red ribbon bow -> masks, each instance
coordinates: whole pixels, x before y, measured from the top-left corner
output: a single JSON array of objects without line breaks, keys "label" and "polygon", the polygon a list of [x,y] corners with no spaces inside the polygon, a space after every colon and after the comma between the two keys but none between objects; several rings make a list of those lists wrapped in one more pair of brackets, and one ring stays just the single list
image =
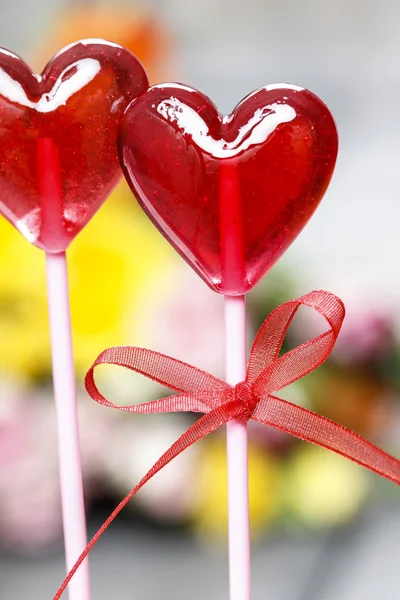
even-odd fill
[{"label": "red ribbon bow", "polygon": [[[144,484],[185,449],[232,419],[253,419],[340,454],[400,485],[400,461],[388,454],[353,432],[326,418],[272,395],[317,368],[331,354],[346,313],[342,301],[334,295],[325,291],[315,291],[277,307],[265,320],[258,333],[252,347],[245,381],[233,386],[214,376],[190,365],[151,350],[133,347],[116,347],[105,350],[96,360],[86,375],[85,382],[86,388],[91,397],[100,404],[128,412],[145,414],[187,411],[206,413],[193,425],[164,453],[137,485],[121,502],[91,540],[53,599],[58,600],[75,572],[105,530],[122,509]],[[109,401],[101,395],[94,381],[94,368],[105,363],[126,367],[179,392],[177,395],[133,406],[119,406]],[[324,333],[304,343],[283,355],[279,355],[286,332],[295,314],[301,305],[311,307],[325,318],[330,328]]]}]

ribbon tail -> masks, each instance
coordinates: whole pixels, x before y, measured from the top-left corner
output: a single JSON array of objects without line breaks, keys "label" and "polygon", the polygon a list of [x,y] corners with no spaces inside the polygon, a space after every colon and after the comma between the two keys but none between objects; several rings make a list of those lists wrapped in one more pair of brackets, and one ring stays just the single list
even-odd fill
[{"label": "ribbon tail", "polygon": [[103,524],[90,541],[70,571],[54,597],[53,600],[59,600],[77,570],[86,557],[111,523],[137,492],[158,472],[175,458],[183,451],[191,446],[197,441],[216,430],[231,419],[239,416],[242,412],[242,406],[240,402],[236,401],[231,401],[220,406],[202,417],[193,425],[163,454],[142,479],[126,496],[119,504]]},{"label": "ribbon tail", "polygon": [[281,399],[273,396],[268,396],[259,402],[252,416],[254,420],[281,430],[294,436],[333,451],[382,476],[400,485],[400,461],[350,430],[324,417]]}]

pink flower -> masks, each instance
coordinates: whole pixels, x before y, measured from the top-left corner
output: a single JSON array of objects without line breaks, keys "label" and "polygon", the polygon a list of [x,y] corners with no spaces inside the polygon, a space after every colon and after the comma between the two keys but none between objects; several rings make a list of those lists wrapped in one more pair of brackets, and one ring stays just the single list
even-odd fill
[{"label": "pink flower", "polygon": [[390,316],[373,310],[365,311],[355,310],[347,310],[347,315],[340,335],[337,342],[334,356],[337,361],[346,364],[369,362],[377,360],[395,348],[394,324]]},{"label": "pink flower", "polygon": [[[362,304],[350,306],[346,304],[346,316],[331,358],[344,365],[351,364],[369,363],[382,358],[395,349],[396,344],[394,320],[389,312],[384,312],[373,307],[366,309]],[[325,330],[321,317],[306,310],[295,317],[293,324],[288,331],[298,344],[318,334]]]},{"label": "pink flower", "polygon": [[1,404],[0,417],[0,543],[21,551],[30,551],[49,545],[61,536],[61,511],[59,490],[55,433],[55,425],[49,417],[49,400],[9,383],[1,383],[3,400]]},{"label": "pink flower", "polygon": [[[58,462],[57,437],[54,400],[51,391],[35,391],[21,388],[14,384],[1,382],[0,389],[2,400],[0,406],[0,545],[11,547],[16,551],[31,552],[50,545],[62,537],[62,522]],[[89,400],[86,396],[79,404],[79,414],[84,481],[87,501],[96,493],[100,481],[105,480],[104,465],[104,440],[111,438],[115,426],[117,411],[108,411]]]}]

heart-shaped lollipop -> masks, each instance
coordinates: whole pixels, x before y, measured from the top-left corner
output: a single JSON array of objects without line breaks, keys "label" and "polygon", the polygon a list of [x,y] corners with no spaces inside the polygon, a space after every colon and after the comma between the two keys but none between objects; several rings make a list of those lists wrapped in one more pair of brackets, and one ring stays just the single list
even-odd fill
[{"label": "heart-shaped lollipop", "polygon": [[141,64],[130,52],[115,44],[99,40],[87,40],[72,45],[59,52],[46,66],[41,76],[35,75],[21,59],[8,51],[0,49],[0,212],[32,243],[51,253],[64,251],[72,240],[87,223],[101,205],[117,182],[121,174],[117,152],[117,129],[121,115],[131,100],[148,87],[147,77]]},{"label": "heart-shaped lollipop", "polygon": [[331,178],[336,160],[338,144],[336,127],[328,108],[310,91],[291,85],[274,85],[259,89],[240,102],[229,116],[221,116],[211,100],[194,89],[178,84],[163,84],[149,88],[129,105],[121,121],[119,136],[120,159],[128,182],[146,213],[163,234],[212,289],[225,294],[240,295],[250,290],[276,262],[305,226],[324,194]]}]

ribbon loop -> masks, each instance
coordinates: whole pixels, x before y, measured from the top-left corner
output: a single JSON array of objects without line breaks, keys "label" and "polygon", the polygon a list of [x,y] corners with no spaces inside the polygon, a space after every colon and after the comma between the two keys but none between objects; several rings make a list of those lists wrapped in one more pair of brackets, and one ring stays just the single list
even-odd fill
[{"label": "ribbon loop", "polygon": [[[86,389],[91,396],[93,392],[97,395],[99,393],[95,384],[93,374],[96,367],[102,364],[118,365],[143,375],[175,391],[190,393],[223,391],[231,387],[226,382],[206,372],[181,361],[154,351],[137,347],[115,347],[104,350],[98,357],[86,375],[85,382]],[[103,405],[109,402],[104,398]]]},{"label": "ribbon loop", "polygon": [[[344,306],[340,299],[328,292],[322,291],[316,291],[280,306],[274,310],[261,327],[253,345],[250,356],[248,372],[248,380],[253,382],[255,395],[263,397],[279,390],[299,379],[315,369],[327,359],[333,348],[341,327],[345,314]],[[286,353],[278,358],[282,343],[291,322],[301,305],[307,306],[314,309],[322,315],[328,323],[329,327],[328,331],[317,336]],[[263,348],[271,348],[271,343],[273,347],[273,361],[269,362],[271,354],[267,353],[268,358],[266,363]]]}]

